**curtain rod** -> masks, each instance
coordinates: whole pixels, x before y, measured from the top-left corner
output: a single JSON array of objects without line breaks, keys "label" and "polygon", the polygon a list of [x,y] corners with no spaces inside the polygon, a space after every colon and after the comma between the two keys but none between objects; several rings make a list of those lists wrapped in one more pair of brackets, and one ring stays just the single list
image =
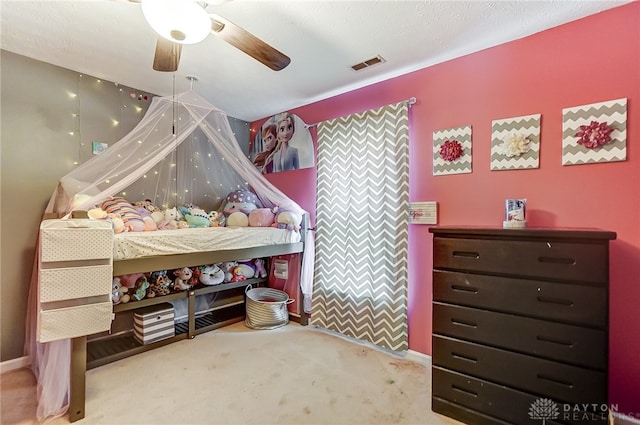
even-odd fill
[{"label": "curtain rod", "polygon": [[[396,103],[405,102],[410,107],[416,103],[417,101],[416,97],[411,97],[403,101],[395,102]],[[316,122],[318,123],[308,124],[304,127],[308,129],[308,128],[317,126],[320,122]],[[389,104],[381,106],[377,108],[381,107],[391,105]],[[324,120],[326,121],[330,120],[329,118],[328,120]],[[372,109],[376,109],[374,108],[369,108]],[[365,111],[360,111],[360,112],[364,112]],[[355,112],[358,113],[360,113],[359,112]],[[333,119],[335,118],[330,118]],[[325,121],[320,121],[323,122]]]}]

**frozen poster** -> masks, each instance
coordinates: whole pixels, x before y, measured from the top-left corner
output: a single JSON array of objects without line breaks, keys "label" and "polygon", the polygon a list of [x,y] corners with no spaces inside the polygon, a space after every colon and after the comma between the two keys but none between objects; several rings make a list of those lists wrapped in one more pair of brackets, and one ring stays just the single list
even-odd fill
[{"label": "frozen poster", "polygon": [[260,128],[253,141],[251,152],[251,159],[255,166],[264,174],[314,167],[314,154],[312,137],[305,123],[297,116],[288,112],[284,112],[268,119]]}]

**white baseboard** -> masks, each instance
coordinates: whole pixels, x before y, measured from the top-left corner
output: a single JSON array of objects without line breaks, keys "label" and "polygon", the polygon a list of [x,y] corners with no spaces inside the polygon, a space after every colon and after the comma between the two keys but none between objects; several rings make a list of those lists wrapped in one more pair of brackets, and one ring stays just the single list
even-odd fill
[{"label": "white baseboard", "polygon": [[638,418],[616,412],[612,412],[612,414],[614,418],[614,424],[617,425],[640,425],[640,418]]},{"label": "white baseboard", "polygon": [[423,353],[412,350],[408,350],[405,359],[413,361],[422,364],[428,367],[430,367],[432,362],[432,357]]},{"label": "white baseboard", "polygon": [[0,374],[2,374],[26,367],[30,366],[30,358],[25,356],[18,358],[2,362],[0,362]]}]

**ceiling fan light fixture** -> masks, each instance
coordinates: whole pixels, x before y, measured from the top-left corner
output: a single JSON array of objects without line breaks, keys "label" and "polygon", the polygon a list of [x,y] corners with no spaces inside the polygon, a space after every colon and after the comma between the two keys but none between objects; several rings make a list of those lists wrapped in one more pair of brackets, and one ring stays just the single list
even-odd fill
[{"label": "ceiling fan light fixture", "polygon": [[201,7],[193,0],[143,0],[141,5],[143,13],[150,26],[161,36],[171,41],[182,44],[195,44],[205,39],[211,30],[211,21],[205,9]]}]

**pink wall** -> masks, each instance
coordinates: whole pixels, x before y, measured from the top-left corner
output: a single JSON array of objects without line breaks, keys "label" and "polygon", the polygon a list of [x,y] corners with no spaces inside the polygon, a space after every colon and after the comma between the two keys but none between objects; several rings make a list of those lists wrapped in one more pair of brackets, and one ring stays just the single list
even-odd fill
[{"label": "pink wall", "polygon": [[[640,158],[636,150],[640,133],[640,114],[636,105],[640,100],[640,3],[636,2],[522,39],[293,110],[305,122],[312,123],[414,97],[418,100],[411,110],[410,159],[411,201],[438,200],[440,225],[502,226],[504,198],[518,197],[527,198],[529,226],[598,228],[617,232],[618,239],[611,243],[610,268],[610,402],[618,405],[621,411],[640,417],[640,275]],[[562,108],[628,97],[627,161],[623,162],[570,166],[561,166]],[[531,170],[489,171],[491,120],[542,113],[540,168]],[[409,277],[409,347],[413,350],[431,355],[431,237],[425,225],[412,225],[410,230]],[[432,172],[432,131],[471,124],[473,128],[473,173],[433,177]],[[315,169],[307,169],[271,175],[270,180],[309,211],[315,211]],[[253,123],[252,129],[259,128],[260,122]]]}]

